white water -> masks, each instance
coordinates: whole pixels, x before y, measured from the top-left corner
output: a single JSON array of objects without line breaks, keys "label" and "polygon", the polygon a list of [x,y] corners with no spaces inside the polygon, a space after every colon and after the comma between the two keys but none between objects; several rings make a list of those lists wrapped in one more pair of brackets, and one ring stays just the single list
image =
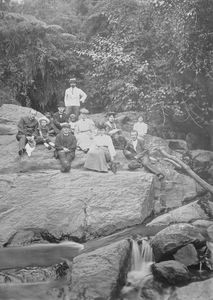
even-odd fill
[{"label": "white water", "polygon": [[[141,294],[143,287],[146,287],[149,281],[154,279],[152,274],[151,267],[153,263],[153,252],[148,240],[146,239],[142,239],[138,241],[132,240],[131,266],[131,270],[127,276],[127,284],[122,290],[122,299],[129,300],[141,300],[146,298],[141,298]],[[173,299],[169,297],[171,296],[170,289],[164,289],[164,293],[160,294],[156,291],[153,290],[153,299],[158,300],[164,300]]]},{"label": "white water", "polygon": [[139,245],[138,241],[132,240],[132,249],[131,266],[131,270],[134,271],[142,271],[142,269],[148,264],[149,266],[152,261],[153,263],[153,252],[151,247],[149,243],[146,239],[142,239]]}]

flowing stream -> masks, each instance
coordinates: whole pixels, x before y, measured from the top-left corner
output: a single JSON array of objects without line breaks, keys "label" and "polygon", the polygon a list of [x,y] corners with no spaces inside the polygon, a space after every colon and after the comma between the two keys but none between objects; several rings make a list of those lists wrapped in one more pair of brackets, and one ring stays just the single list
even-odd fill
[{"label": "flowing stream", "polygon": [[[163,300],[171,300],[171,292],[170,288],[166,289],[161,289],[161,285],[157,291],[154,286],[152,287],[153,280],[152,269],[151,267],[153,263],[153,252],[148,239],[147,238],[143,238],[139,240],[131,240],[132,244],[131,261],[131,267],[130,271],[127,276],[126,286],[122,290],[122,296],[124,300],[140,300],[144,299]],[[147,289],[148,287],[148,293],[149,297],[147,299],[145,290],[145,295],[141,296],[144,292],[144,288]],[[149,294],[151,290],[151,295]]]},{"label": "flowing stream", "polygon": [[131,267],[131,271],[141,271],[148,266],[153,262],[153,252],[151,247],[147,239],[142,239],[139,241],[132,240],[132,248]]}]

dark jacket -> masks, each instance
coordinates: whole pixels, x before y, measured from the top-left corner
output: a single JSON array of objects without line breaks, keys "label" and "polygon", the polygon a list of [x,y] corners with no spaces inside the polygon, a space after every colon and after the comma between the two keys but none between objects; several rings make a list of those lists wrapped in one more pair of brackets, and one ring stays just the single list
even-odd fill
[{"label": "dark jacket", "polygon": [[125,150],[126,150],[132,153],[132,154],[136,154],[135,155],[143,152],[145,149],[143,140],[138,139],[138,144],[137,142],[136,150],[134,149],[132,141],[129,141],[125,147],[124,151]]},{"label": "dark jacket", "polygon": [[36,136],[37,134],[38,125],[38,121],[35,119],[31,120],[28,116],[26,117],[22,117],[19,122],[18,125],[18,134],[22,134],[28,136]]},{"label": "dark jacket", "polygon": [[71,133],[67,136],[66,136],[61,132],[56,136],[55,143],[55,149],[58,151],[63,150],[63,148],[68,148],[71,152],[76,150],[77,142],[77,141],[74,135]]},{"label": "dark jacket", "polygon": [[60,131],[61,129],[61,125],[59,124],[63,123],[68,122],[68,116],[65,114],[67,113],[59,114],[59,112],[56,112],[53,116],[53,123]]}]

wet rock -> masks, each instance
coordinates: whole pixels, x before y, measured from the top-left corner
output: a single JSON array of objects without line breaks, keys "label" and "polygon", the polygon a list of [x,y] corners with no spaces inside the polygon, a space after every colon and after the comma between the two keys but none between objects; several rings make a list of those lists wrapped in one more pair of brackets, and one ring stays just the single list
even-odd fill
[{"label": "wet rock", "polygon": [[189,282],[191,277],[189,272],[187,268],[182,263],[172,260],[168,261],[164,261],[159,263],[153,264],[152,269],[153,274],[155,279],[160,281],[168,285],[172,285],[173,286],[185,284]]},{"label": "wet rock", "polygon": [[177,296],[177,300],[212,300],[213,290],[213,278],[211,278],[204,281],[190,283],[189,285],[179,288],[178,288],[176,292]]},{"label": "wet rock", "polygon": [[128,266],[128,258],[130,249],[130,245],[128,241],[123,240],[123,241],[112,244],[94,251],[87,254],[83,254],[75,258],[73,263],[72,276],[71,293],[70,298],[73,300],[77,300],[114,299],[118,296],[119,290],[124,283],[124,279]]},{"label": "wet rock", "polygon": [[195,265],[199,263],[197,252],[193,244],[188,244],[180,249],[173,255],[176,261],[177,261],[187,266]]},{"label": "wet rock", "polygon": [[[186,223],[201,219],[205,220],[209,220],[210,216],[197,201],[196,201],[183,206],[179,208],[173,210],[154,219],[154,220],[147,224],[147,226],[152,226],[157,225],[155,226],[162,225],[168,225],[176,223]],[[209,210],[211,211],[210,207]]]},{"label": "wet rock", "polygon": [[[57,238],[64,236],[73,237],[82,240],[86,237],[93,237],[112,233],[116,231],[133,225],[140,224],[152,213],[154,204],[154,187],[153,183],[154,179],[153,175],[140,172],[132,173],[130,178],[128,171],[119,172],[116,176],[111,173],[105,174],[75,170],[71,170],[71,174],[63,174],[58,171],[52,171],[29,173],[16,176],[7,174],[7,180],[12,187],[8,188],[8,183],[4,186],[1,200],[2,202],[0,213],[0,244],[6,243],[11,236],[21,229],[28,228],[41,228],[46,230],[52,235]],[[0,180],[5,180],[4,174]]]},{"label": "wet rock", "polygon": [[172,255],[179,249],[184,246],[191,243],[197,247],[197,246],[201,246],[205,244],[205,239],[198,229],[194,226],[188,224],[180,223],[182,224],[177,224],[171,225],[163,230],[156,234],[154,238],[152,239],[151,244],[153,248],[153,251],[156,262],[158,262],[161,260],[165,259],[167,256]]}]

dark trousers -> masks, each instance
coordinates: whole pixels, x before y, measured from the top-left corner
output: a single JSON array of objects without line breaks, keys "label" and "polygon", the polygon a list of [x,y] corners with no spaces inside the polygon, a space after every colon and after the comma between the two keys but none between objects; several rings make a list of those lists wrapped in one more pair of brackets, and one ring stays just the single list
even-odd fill
[{"label": "dark trousers", "polygon": [[25,148],[25,146],[27,142],[26,136],[24,134],[20,133],[19,132],[16,136],[16,138],[19,142],[19,151],[22,150],[26,149]]},{"label": "dark trousers", "polygon": [[68,117],[72,114],[75,114],[76,118],[77,119],[78,119],[80,112],[80,106],[67,106],[66,109],[66,113]]},{"label": "dark trousers", "polygon": [[116,149],[120,150],[124,150],[125,146],[126,146],[127,142],[124,136],[120,134],[116,134],[111,136],[113,144],[115,148]]},{"label": "dark trousers", "polygon": [[131,170],[134,170],[138,168],[140,168],[144,166],[147,170],[154,174],[158,176],[161,174],[160,170],[158,170],[155,166],[154,167],[150,161],[148,154],[146,154],[138,159],[135,158],[135,154],[134,154],[127,150],[124,150],[123,152],[125,157],[129,160],[131,160],[132,161],[128,164],[128,168]]},{"label": "dark trousers", "polygon": [[64,172],[69,172],[71,168],[71,162],[74,160],[75,156],[75,151],[66,152],[62,151],[57,151],[57,154],[60,161],[61,167],[61,171]]},{"label": "dark trousers", "polygon": [[52,141],[48,138],[46,138],[46,139],[40,136],[37,136],[35,142],[36,140],[36,144],[44,144],[45,142],[48,143]]},{"label": "dark trousers", "polygon": [[53,123],[52,127],[55,134],[56,136],[59,132],[60,134],[61,129],[60,129],[54,124]]}]

